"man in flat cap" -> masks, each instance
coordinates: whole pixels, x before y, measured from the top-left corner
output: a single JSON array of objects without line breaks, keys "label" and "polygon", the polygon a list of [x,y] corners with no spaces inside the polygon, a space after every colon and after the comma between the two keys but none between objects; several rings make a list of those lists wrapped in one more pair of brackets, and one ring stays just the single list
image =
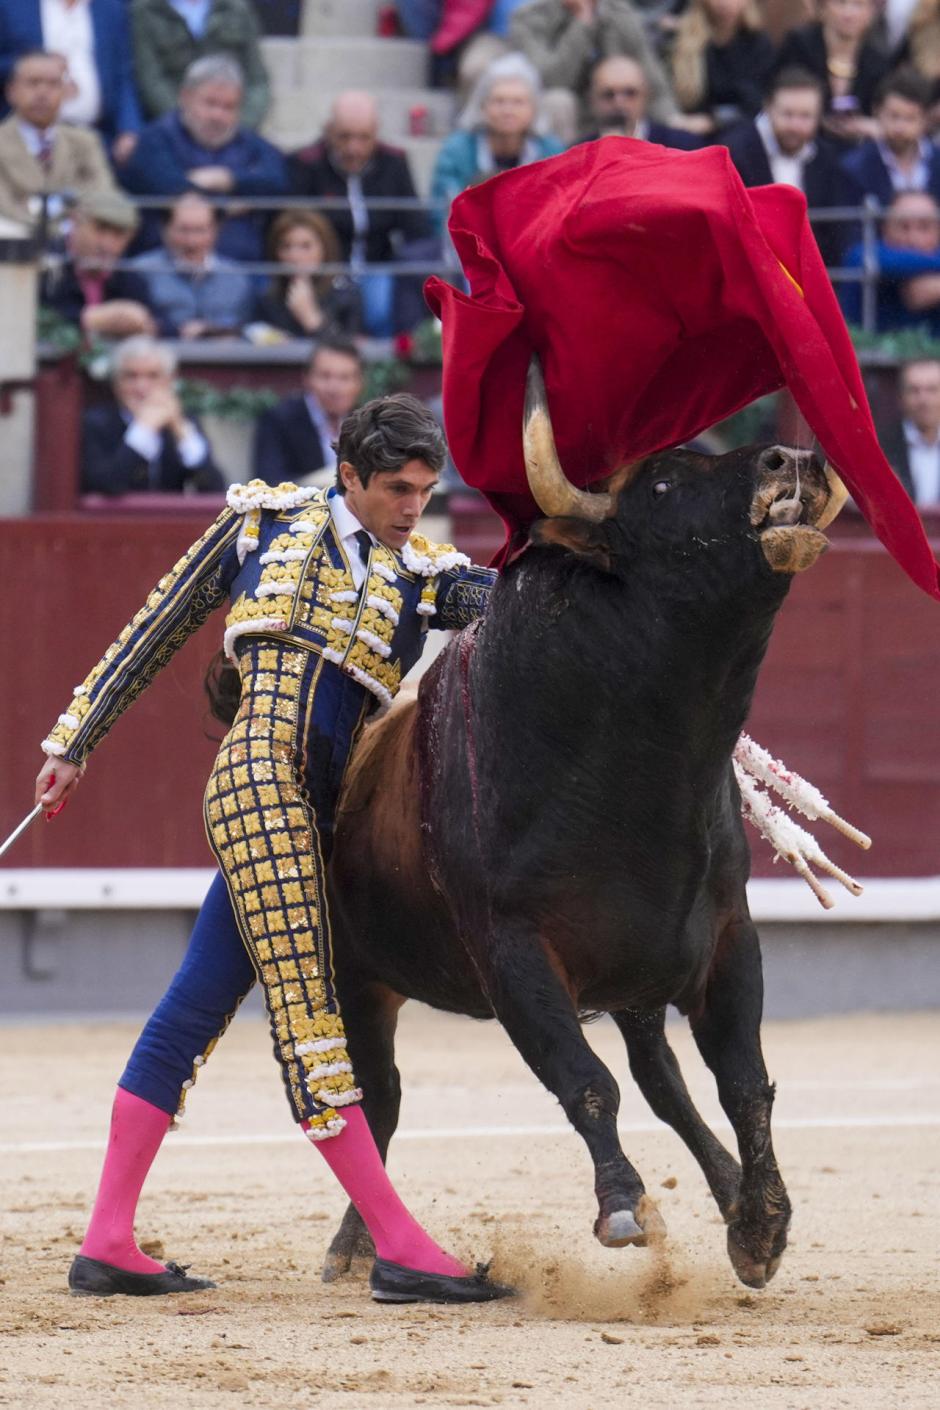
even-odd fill
[{"label": "man in flat cap", "polygon": [[114,338],[153,334],[156,324],[147,305],[147,281],[139,272],[117,268],[138,226],[138,213],[133,204],[117,191],[102,191],[84,196],[75,210],[66,240],[66,260],[43,276],[40,295],[42,305],[53,310],[70,323],[78,325],[87,337]]}]

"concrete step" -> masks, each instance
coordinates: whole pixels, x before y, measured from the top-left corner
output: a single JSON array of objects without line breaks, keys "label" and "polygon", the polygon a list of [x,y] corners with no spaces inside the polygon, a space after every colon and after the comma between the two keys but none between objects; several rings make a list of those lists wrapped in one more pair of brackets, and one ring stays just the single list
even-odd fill
[{"label": "concrete step", "polygon": [[[383,139],[396,144],[410,134],[410,114],[415,107],[424,107],[427,111],[427,131],[421,135],[443,138],[452,130],[455,103],[451,93],[410,88],[400,89],[371,90],[379,109],[380,132]],[[302,142],[313,140],[322,129],[336,92],[323,89],[313,92],[299,88],[275,88],[262,134],[281,147],[286,137],[303,133]]]},{"label": "concrete step", "polygon": [[371,90],[379,88],[422,88],[427,80],[428,50],[424,44],[410,40],[378,38],[336,38],[296,39],[270,36],[261,41],[262,53],[270,76],[272,92],[301,86],[311,97],[324,88],[332,93],[350,88]]},{"label": "concrete step", "polygon": [[303,37],[372,37],[376,36],[377,16],[383,0],[303,0],[300,32]]},{"label": "concrete step", "polygon": [[294,38],[283,36],[261,37],[260,46],[262,56],[269,78],[272,95],[293,89],[297,86],[298,64],[298,41]]},{"label": "concrete step", "polygon": [[427,109],[427,126],[425,132],[419,135],[441,138],[446,136],[453,130],[456,114],[456,99],[452,92],[422,88],[383,88],[371,90],[379,108],[381,130],[386,139],[394,142],[411,134],[411,111],[418,106]]},{"label": "concrete step", "polygon": [[438,137],[420,137],[404,136],[395,143],[407,153],[417,192],[421,197],[429,194],[431,179],[435,162],[443,140]]},{"label": "concrete step", "polygon": [[416,41],[382,38],[354,39],[302,39],[298,41],[298,82],[311,90],[322,85],[335,91],[347,88],[365,89],[402,87],[419,88],[424,86],[428,78],[429,56],[427,46]]}]

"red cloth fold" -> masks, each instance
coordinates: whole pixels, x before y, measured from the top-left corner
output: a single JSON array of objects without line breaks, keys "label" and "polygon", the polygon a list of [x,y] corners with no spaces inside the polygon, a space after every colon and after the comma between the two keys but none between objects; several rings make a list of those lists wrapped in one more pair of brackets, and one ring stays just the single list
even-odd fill
[{"label": "red cloth fold", "polygon": [[878,537],[919,587],[940,598],[940,575],[915,508],[880,451],[854,351],[808,222],[804,196],[788,186],[745,189],[724,147],[686,153],[620,137],[609,137],[493,178],[456,198],[448,224],[472,291],[469,296],[434,277],[426,285],[427,302],[443,322],[445,422],[452,455],[465,481],[483,491],[503,518],[510,538],[539,515],[526,482],[520,434],[526,371],[533,350],[541,357],[559,454],[570,480],[583,487],[621,464],[688,439],[753,400],[786,385]]}]

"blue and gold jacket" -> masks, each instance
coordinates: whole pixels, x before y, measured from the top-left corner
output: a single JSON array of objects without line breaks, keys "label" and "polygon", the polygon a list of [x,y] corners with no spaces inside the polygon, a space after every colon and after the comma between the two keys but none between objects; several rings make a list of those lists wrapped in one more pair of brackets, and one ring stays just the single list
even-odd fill
[{"label": "blue and gold jacket", "polygon": [[228,596],[232,599],[224,636],[225,653],[235,662],[241,639],[256,636],[284,640],[333,661],[385,705],[393,699],[405,674],[420,656],[428,627],[460,628],[483,614],[496,573],[476,566],[450,545],[436,545],[415,532],[398,553],[378,543],[369,554],[364,585],[357,589],[342,542],[334,531],[327,492],[286,483],[276,487],[254,481],[229,488],[226,509],[153,589],[145,603],[75,692],[68,708],[41,746],[46,752],[81,766],[115,721],[189,637]]}]

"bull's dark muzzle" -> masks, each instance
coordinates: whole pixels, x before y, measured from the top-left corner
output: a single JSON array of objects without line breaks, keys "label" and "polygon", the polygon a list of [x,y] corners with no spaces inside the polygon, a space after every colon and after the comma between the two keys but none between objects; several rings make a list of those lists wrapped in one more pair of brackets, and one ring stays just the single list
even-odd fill
[{"label": "bull's dark muzzle", "polygon": [[760,452],[757,466],[760,476],[750,510],[750,522],[759,532],[761,546],[769,566],[774,572],[796,573],[812,566],[829,545],[822,531],[836,516],[848,496],[843,483],[831,466],[821,464],[813,453],[777,445]]}]

